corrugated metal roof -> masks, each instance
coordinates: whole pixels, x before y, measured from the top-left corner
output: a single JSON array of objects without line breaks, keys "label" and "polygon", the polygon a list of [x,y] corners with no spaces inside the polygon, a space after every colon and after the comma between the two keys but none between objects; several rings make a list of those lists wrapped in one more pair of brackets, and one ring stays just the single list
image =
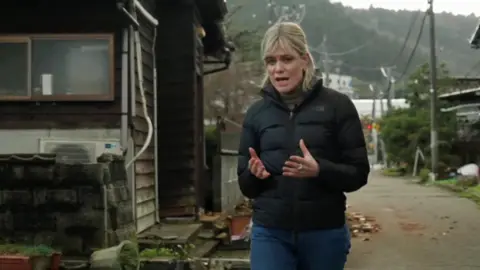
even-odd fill
[{"label": "corrugated metal roof", "polygon": [[439,98],[446,98],[456,96],[473,93],[480,91],[480,87],[476,87],[478,88],[473,88],[461,90],[453,92],[440,95]]}]

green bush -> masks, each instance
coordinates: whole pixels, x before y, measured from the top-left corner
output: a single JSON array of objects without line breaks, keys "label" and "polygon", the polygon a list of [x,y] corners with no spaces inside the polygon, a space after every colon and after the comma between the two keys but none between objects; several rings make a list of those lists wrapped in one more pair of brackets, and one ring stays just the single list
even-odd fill
[{"label": "green bush", "polygon": [[44,245],[40,245],[28,246],[17,244],[3,244],[1,245],[0,246],[0,255],[13,255],[36,256],[49,256],[56,252],[54,249],[48,246]]},{"label": "green bush", "polygon": [[478,186],[478,178],[475,176],[458,176],[457,178],[456,185],[459,186],[466,188]]},{"label": "green bush", "polygon": [[399,168],[387,168],[383,170],[383,175],[387,176],[396,177],[403,176],[407,173],[406,172],[405,168],[401,168],[401,167]]},{"label": "green bush", "polygon": [[424,168],[420,170],[419,175],[419,180],[420,180],[419,182],[423,184],[428,182],[430,177],[430,170],[428,168]]},{"label": "green bush", "polygon": [[204,126],[205,139],[208,140],[216,142],[217,140],[217,133],[216,126],[214,125]]}]

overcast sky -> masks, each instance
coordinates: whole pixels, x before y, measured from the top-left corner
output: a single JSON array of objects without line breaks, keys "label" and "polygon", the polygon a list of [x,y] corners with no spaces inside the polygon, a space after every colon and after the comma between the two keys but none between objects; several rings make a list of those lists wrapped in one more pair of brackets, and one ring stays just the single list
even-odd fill
[{"label": "overcast sky", "polygon": [[[371,5],[382,8],[398,10],[398,9],[417,10],[421,9],[423,10],[427,8],[428,4],[428,0],[329,0],[332,2],[340,2],[347,6],[351,6],[355,8],[367,8]],[[444,12],[442,11],[450,12],[455,14],[459,14],[468,15],[474,13],[478,16],[480,16],[480,0],[434,0],[434,8],[435,12]]]}]

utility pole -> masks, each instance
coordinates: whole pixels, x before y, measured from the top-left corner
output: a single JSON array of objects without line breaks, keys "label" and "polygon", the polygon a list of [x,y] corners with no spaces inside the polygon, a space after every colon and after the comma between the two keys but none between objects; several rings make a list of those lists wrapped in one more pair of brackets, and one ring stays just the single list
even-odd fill
[{"label": "utility pole", "polygon": [[392,76],[390,81],[391,83],[391,87],[389,88],[391,88],[390,92],[391,94],[390,96],[391,100],[395,99],[395,85],[396,81],[394,77]]},{"label": "utility pole", "polygon": [[[371,134],[372,138],[372,142],[374,146],[374,155],[373,160],[374,164],[378,164],[378,149],[379,145],[378,140],[378,134],[376,129],[372,126]],[[372,93],[372,124],[376,124],[376,109],[377,93],[377,89],[371,84],[370,83],[369,87]]]},{"label": "utility pole", "polygon": [[435,31],[435,16],[433,8],[433,0],[428,0],[429,7],[430,29],[430,70],[431,90],[430,88],[431,100],[430,116],[431,126],[431,171],[433,178],[432,180],[435,181],[438,171],[438,162],[439,158],[438,147],[437,119],[437,84],[437,78],[436,49],[435,40],[436,42]]},{"label": "utility pole", "polygon": [[392,69],[395,67],[381,67],[381,71],[383,75],[386,79],[386,83],[387,87],[385,93],[386,91],[387,105],[387,111],[390,111],[392,108],[392,100],[394,97],[394,79],[392,75]]},{"label": "utility pole", "polygon": [[331,61],[328,54],[327,45],[327,36],[325,35],[324,34],[323,39],[322,46],[324,54],[323,66],[324,66],[325,79],[324,86],[329,87],[330,87],[330,65]]},{"label": "utility pole", "polygon": [[391,111],[392,107],[392,95],[391,78],[392,80],[391,73],[391,67],[388,67],[387,70],[387,105],[387,110],[388,112]]},{"label": "utility pole", "polygon": [[381,117],[384,117],[385,113],[384,104],[385,96],[385,92],[381,90],[379,91],[380,103],[380,111]]},{"label": "utility pole", "polygon": [[369,87],[372,93],[372,121],[375,122],[376,120],[376,108],[377,92],[375,88],[374,88],[372,84],[369,84]]},{"label": "utility pole", "polygon": [[275,8],[274,1],[272,0],[268,0],[268,2],[267,7],[269,8],[269,12],[268,25],[273,25],[275,20]]}]

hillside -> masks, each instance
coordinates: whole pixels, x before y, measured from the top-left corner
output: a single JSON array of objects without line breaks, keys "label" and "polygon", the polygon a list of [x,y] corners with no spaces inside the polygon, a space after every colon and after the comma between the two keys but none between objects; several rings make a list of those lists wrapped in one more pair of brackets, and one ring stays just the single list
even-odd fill
[{"label": "hillside", "polygon": [[[408,57],[413,47],[418,34],[423,15],[419,15],[411,35],[406,49],[398,61],[392,63],[402,46],[407,32],[415,12],[409,11],[392,11],[383,9],[373,8],[366,10],[358,10],[338,4],[333,4],[326,0],[303,0],[307,12],[301,24],[308,35],[310,47],[318,48],[322,41],[325,34],[327,38],[327,46],[330,57],[333,61],[333,70],[338,69],[343,73],[352,75],[363,81],[379,81],[381,76],[378,66],[395,64],[396,68],[394,71],[397,76],[404,71]],[[452,74],[458,76],[464,76],[480,59],[480,52],[470,48],[467,41],[478,21],[475,16],[458,16],[447,13],[440,13],[436,15],[437,47],[439,62],[446,62]],[[268,25],[270,15],[266,1],[252,0],[229,0],[230,9],[241,6],[239,10],[233,14],[231,28],[240,29],[258,29],[263,32]],[[419,46],[408,72],[412,72],[414,68],[428,60],[429,50],[428,19]],[[292,0],[276,0],[279,5],[290,5],[297,2]],[[324,56],[317,51],[313,53],[315,59],[320,60]],[[470,72],[470,76],[479,75],[474,72]],[[341,52],[351,51],[349,54]]]}]

